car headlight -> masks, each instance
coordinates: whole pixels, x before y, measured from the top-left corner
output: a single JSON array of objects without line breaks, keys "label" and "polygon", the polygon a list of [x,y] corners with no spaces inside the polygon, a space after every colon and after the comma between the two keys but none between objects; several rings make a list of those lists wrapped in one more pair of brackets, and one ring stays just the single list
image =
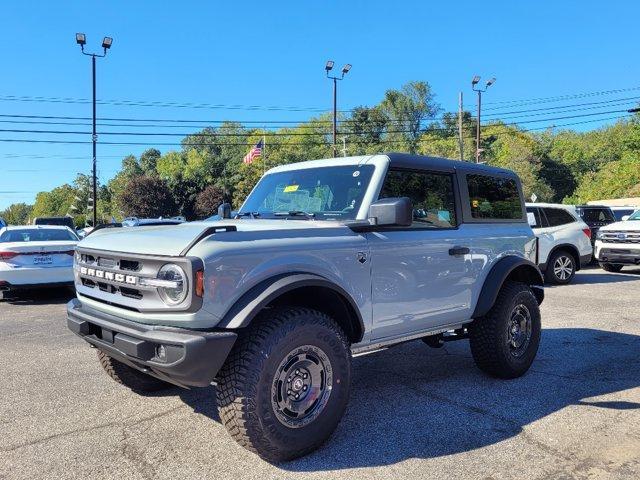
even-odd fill
[{"label": "car headlight", "polygon": [[183,302],[187,296],[188,290],[188,283],[186,274],[182,268],[174,264],[167,264],[162,267],[158,273],[156,283],[158,286],[157,290],[163,302],[170,306],[174,306]]}]

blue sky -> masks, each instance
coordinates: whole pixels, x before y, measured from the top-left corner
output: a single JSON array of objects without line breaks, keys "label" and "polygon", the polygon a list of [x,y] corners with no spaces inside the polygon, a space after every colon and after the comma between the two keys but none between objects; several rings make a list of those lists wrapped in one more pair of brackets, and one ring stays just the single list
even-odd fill
[{"label": "blue sky", "polygon": [[[104,34],[115,38],[111,52],[98,62],[98,95],[99,99],[316,108],[330,108],[331,86],[324,76],[323,65],[328,58],[354,67],[340,87],[338,107],[342,109],[378,103],[386,90],[412,80],[430,81],[440,104],[449,111],[456,108],[458,91],[465,91],[467,107],[474,108],[468,80],[475,74],[498,79],[485,98],[487,108],[498,102],[640,87],[638,26],[640,3],[636,1],[438,2],[415,1],[233,2],[188,1],[176,2],[111,0],[106,2],[4,2],[0,25],[0,115],[91,116],[90,104],[8,100],[8,96],[90,98],[90,59],[81,55],[73,37],[78,30],[87,33],[88,51],[99,47]],[[72,145],[0,142],[0,209],[19,201],[32,202],[36,193],[72,180],[76,172],[90,172],[90,144]],[[312,114],[307,111],[165,108],[103,104],[97,114],[104,117],[193,119],[198,120],[303,120]],[[100,180],[107,181],[116,171],[124,154],[139,154],[146,146],[98,145]],[[0,132],[1,139],[57,139],[90,140],[90,136]],[[2,122],[0,129],[89,130],[88,126],[21,124]],[[621,93],[573,100],[568,103],[640,97],[640,89]],[[104,137],[100,140],[166,142],[168,138]],[[593,128],[601,123],[589,123],[575,128]]]}]

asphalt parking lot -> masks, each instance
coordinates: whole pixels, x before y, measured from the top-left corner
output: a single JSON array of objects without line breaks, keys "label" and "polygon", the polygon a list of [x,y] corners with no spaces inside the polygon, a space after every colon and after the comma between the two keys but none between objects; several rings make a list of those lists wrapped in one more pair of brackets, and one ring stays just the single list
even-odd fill
[{"label": "asphalt parking lot", "polygon": [[324,478],[555,479],[640,479],[640,269],[627,269],[618,275],[591,268],[578,273],[573,285],[548,289],[543,309],[543,338],[537,359],[528,375],[513,381],[494,380],[480,373],[473,365],[467,342],[455,342],[435,351],[418,341],[354,360],[354,383],[348,412],[329,443],[307,458],[274,467],[233,443],[218,419],[214,402],[214,387],[189,391],[176,389],[143,398],[110,380],[102,371],[94,352],[66,329],[65,304],[69,295],[63,291],[33,292],[0,304],[0,478]]}]

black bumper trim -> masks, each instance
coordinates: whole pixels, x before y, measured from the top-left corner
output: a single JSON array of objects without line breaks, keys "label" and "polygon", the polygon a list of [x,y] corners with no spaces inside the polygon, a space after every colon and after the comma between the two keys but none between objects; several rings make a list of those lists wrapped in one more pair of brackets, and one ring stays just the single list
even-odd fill
[{"label": "black bumper trim", "polygon": [[593,258],[593,253],[589,253],[589,254],[580,256],[580,269],[581,269],[587,266],[592,262]]},{"label": "black bumper trim", "polygon": [[631,249],[617,248],[619,249],[609,248],[602,248],[599,252],[599,256],[598,261],[604,263],[609,263],[629,265],[640,265],[640,252]]},{"label": "black bumper trim", "polygon": [[[67,324],[69,329],[89,343],[115,359],[143,372],[183,387],[196,386],[206,386],[211,383],[226,359],[238,335],[233,331],[206,332],[184,329],[146,325],[129,322],[82,305],[76,298],[67,304]],[[164,345],[165,359],[157,358],[157,349],[160,345]]]},{"label": "black bumper trim", "polygon": [[12,284],[8,282],[4,281],[0,281],[0,291],[14,291],[42,289],[56,288],[60,288],[73,287],[74,283],[73,281],[63,282],[48,283],[34,284]]}]

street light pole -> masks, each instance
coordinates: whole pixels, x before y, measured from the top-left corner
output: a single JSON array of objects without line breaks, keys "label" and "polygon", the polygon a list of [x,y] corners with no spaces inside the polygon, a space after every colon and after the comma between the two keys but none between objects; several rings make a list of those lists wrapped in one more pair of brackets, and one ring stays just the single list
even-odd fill
[{"label": "street light pole", "polygon": [[480,157],[481,151],[480,147],[481,125],[481,106],[482,94],[497,80],[494,78],[492,78],[486,82],[484,88],[476,88],[480,80],[480,76],[475,75],[472,80],[472,90],[477,92],[478,96],[477,105],[477,117],[476,140],[476,163],[480,163]]},{"label": "street light pole", "polygon": [[325,68],[326,74],[329,79],[333,80],[333,133],[332,137],[333,155],[334,158],[337,157],[337,81],[343,79],[346,73],[348,73],[351,68],[351,64],[345,64],[341,72],[340,76],[332,76],[328,73],[334,68],[334,62],[330,60],[326,62]]},{"label": "street light pole", "polygon": [[96,155],[97,145],[96,116],[96,57],[105,57],[108,49],[110,49],[113,41],[112,37],[104,37],[102,45],[103,50],[103,54],[88,53],[83,50],[86,43],[86,35],[82,33],[76,33],[76,43],[81,46],[81,52],[85,55],[90,56],[92,60],[92,169],[93,219],[92,227],[97,226],[97,153]]}]

